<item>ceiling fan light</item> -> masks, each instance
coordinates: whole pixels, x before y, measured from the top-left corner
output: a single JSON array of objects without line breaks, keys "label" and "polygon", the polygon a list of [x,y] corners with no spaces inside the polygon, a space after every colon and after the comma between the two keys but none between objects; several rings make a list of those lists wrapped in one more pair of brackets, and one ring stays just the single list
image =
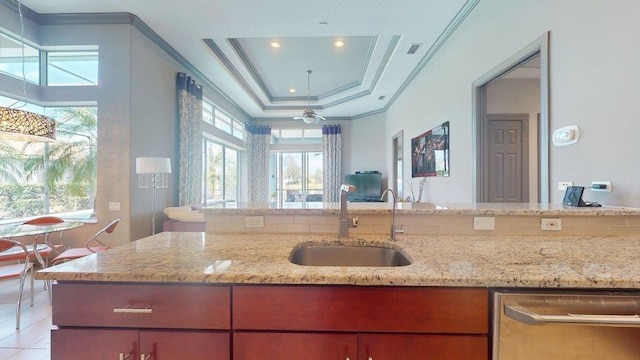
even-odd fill
[{"label": "ceiling fan light", "polygon": [[313,116],[306,116],[306,115],[302,117],[303,122],[307,124],[313,124],[315,121],[315,117]]}]

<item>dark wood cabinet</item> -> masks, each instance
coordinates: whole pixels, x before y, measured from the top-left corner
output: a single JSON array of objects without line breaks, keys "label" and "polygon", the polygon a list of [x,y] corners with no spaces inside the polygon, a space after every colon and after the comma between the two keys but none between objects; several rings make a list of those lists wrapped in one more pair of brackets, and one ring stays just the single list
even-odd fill
[{"label": "dark wood cabinet", "polygon": [[232,316],[234,335],[234,360],[272,360],[290,358],[370,360],[392,359],[485,360],[489,357],[488,340],[489,322],[488,289],[451,288],[324,286],[238,286],[233,287]]},{"label": "dark wood cabinet", "polygon": [[488,341],[487,336],[471,335],[443,335],[403,334],[359,334],[358,339],[359,343],[358,360],[392,360],[396,359],[411,360],[488,360]]},{"label": "dark wood cabinet", "polygon": [[230,286],[192,285],[92,283],[58,283],[53,286],[53,298],[52,319],[54,327],[51,333],[51,360],[96,359],[123,359],[134,360],[189,359],[204,358],[218,360],[230,360]]},{"label": "dark wood cabinet", "polygon": [[233,360],[269,360],[292,359],[318,360],[337,359],[349,359],[356,360],[357,354],[357,338],[356,334],[310,333],[251,332],[235,332],[233,336]]},{"label": "dark wood cabinet", "polygon": [[466,288],[275,285],[141,284],[86,282],[62,282],[53,286],[53,323],[51,351],[51,360],[98,359],[147,359],[151,360],[204,358],[218,360],[277,360],[289,358],[367,360],[395,359],[488,360],[489,298],[488,289]]},{"label": "dark wood cabinet", "polygon": [[192,359],[201,358],[205,353],[207,359],[218,360],[230,360],[230,343],[229,334],[208,331],[168,330],[135,330],[113,329],[75,328],[62,328],[51,330],[51,359],[79,360],[83,359],[106,360],[125,359],[129,360],[150,359]]}]

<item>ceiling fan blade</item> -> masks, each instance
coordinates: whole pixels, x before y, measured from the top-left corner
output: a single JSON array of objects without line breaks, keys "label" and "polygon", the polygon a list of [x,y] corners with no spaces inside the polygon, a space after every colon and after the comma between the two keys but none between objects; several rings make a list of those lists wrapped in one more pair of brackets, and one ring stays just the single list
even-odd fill
[{"label": "ceiling fan blade", "polygon": [[315,117],[321,119],[321,120],[325,120],[326,122],[326,120],[327,119],[322,116],[315,114],[314,115]]},{"label": "ceiling fan blade", "polygon": [[295,120],[302,120],[303,118],[304,117],[297,116],[292,118]]}]

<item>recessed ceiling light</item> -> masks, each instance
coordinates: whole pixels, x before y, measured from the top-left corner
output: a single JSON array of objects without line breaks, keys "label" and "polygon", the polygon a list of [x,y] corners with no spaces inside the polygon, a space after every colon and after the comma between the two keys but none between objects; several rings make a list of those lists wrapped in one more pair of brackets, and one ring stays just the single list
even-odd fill
[{"label": "recessed ceiling light", "polygon": [[292,88],[291,87],[288,91],[291,93],[295,93],[296,91],[296,89]]},{"label": "recessed ceiling light", "polygon": [[340,40],[338,40],[334,42],[334,45],[337,47],[343,47],[345,45],[344,41]]},{"label": "recessed ceiling light", "polygon": [[272,41],[271,45],[270,43],[271,47],[275,48],[279,48],[281,47],[280,43],[274,41],[273,43]]}]

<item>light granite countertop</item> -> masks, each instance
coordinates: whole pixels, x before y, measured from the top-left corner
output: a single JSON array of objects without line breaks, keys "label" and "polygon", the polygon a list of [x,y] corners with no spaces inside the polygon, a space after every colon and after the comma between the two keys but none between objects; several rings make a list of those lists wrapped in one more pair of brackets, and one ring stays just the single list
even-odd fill
[{"label": "light granite countertop", "polygon": [[[439,204],[399,202],[396,208],[396,214],[431,215],[478,215],[497,216],[501,215],[510,216],[640,216],[640,208],[611,206],[593,207],[572,207],[559,204],[515,203],[445,203]],[[241,203],[229,202],[200,209],[206,215],[234,214],[247,215],[335,215],[340,213],[340,203],[307,202],[261,203]],[[389,213],[393,207],[391,202],[349,202],[346,207],[349,214],[359,214],[382,215]]]},{"label": "light granite countertop", "polygon": [[[35,278],[65,281],[97,281],[175,283],[274,284],[328,284],[394,286],[508,287],[583,288],[640,288],[640,237],[626,237],[460,236],[402,236],[398,241],[389,242],[378,236],[362,236],[340,240],[334,235],[227,234],[223,235],[199,233],[169,233],[165,232],[116,247],[104,252],[38,271]],[[399,247],[412,261],[412,265],[392,268],[356,267],[320,267],[294,265],[288,259],[291,251],[296,245],[307,242],[331,244],[376,244],[388,247]]]}]

